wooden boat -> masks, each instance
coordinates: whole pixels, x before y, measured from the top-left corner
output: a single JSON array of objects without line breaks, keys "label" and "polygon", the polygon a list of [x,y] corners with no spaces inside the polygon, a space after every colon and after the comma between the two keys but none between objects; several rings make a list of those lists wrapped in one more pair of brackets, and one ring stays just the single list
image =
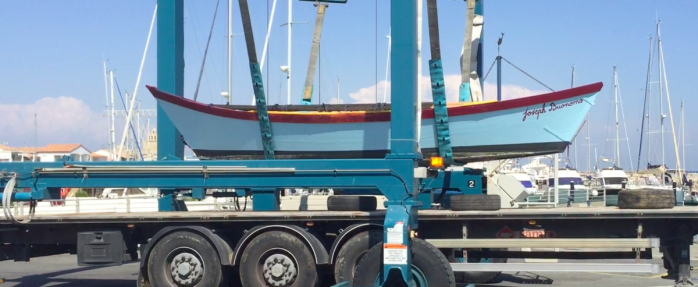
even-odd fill
[{"label": "wooden boat", "polygon": [[[454,159],[458,163],[521,157],[562,152],[574,138],[603,84],[596,83],[565,90],[510,100],[467,103],[451,103],[448,108],[450,136]],[[388,105],[340,105],[314,106],[269,106],[269,119],[272,127],[274,151],[277,159],[344,158],[383,158],[390,149],[390,134],[391,114]],[[161,91],[155,87],[146,86],[182,135],[187,145],[202,159],[264,159],[260,128],[254,106],[220,106],[204,104]],[[419,143],[425,158],[437,155],[433,104],[424,102]]]}]

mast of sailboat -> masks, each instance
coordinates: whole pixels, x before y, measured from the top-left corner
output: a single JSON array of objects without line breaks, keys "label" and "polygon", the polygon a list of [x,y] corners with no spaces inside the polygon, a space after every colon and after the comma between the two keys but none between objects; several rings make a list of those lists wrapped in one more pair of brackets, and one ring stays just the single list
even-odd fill
[{"label": "mast of sailboat", "polygon": [[232,56],[233,34],[233,0],[228,0],[228,25],[227,58],[228,61],[227,66],[227,85],[228,101],[230,104],[232,97]]},{"label": "mast of sailboat", "polygon": [[110,131],[108,135],[109,141],[109,154],[110,154],[109,158],[111,159],[113,158],[112,154],[111,141],[111,123],[112,119],[111,115],[109,87],[108,80],[108,74],[106,64],[106,60],[103,60],[103,66],[105,86],[105,97],[106,109],[105,109],[107,116],[107,126],[108,124],[107,130],[109,130]]},{"label": "mast of sailboat", "polygon": [[[572,143],[574,146],[574,168],[577,169],[577,137],[575,136],[573,141]],[[574,88],[574,64],[572,67],[572,82],[570,86],[573,88]],[[588,112],[587,114],[587,118],[589,116]],[[587,124],[589,124],[588,122]]]},{"label": "mast of sailboat", "polygon": [[288,19],[287,26],[288,24],[287,31],[288,35],[287,36],[287,104],[290,105],[291,103],[291,89],[292,69],[291,65],[292,45],[292,5],[293,0],[288,0]]},{"label": "mast of sailboat", "polygon": [[[682,152],[682,161],[685,165],[685,129],[684,110],[684,100],[681,100],[681,119],[680,117],[681,130]],[[685,166],[684,168],[684,173],[685,171]]]},{"label": "mast of sailboat", "polygon": [[386,70],[385,79],[384,90],[383,103],[386,103],[387,99],[387,88],[389,72],[390,59],[391,47],[391,30],[390,28],[388,35],[386,36],[388,39],[388,49],[386,60]]},{"label": "mast of sailboat", "polygon": [[639,144],[638,155],[637,172],[640,168],[640,166],[643,138],[645,119],[646,118],[648,131],[647,136],[647,161],[649,166],[651,148],[650,150],[651,143],[650,139],[651,125],[650,114],[651,108],[651,104],[647,101],[651,99],[651,74],[653,54],[653,39],[650,35],[649,40],[649,53],[646,83],[645,91],[645,95],[643,111],[643,119],[641,122],[640,142]]},{"label": "mast of sailboat", "polygon": [[664,89],[662,83],[662,77],[663,73],[662,72],[663,58],[661,55],[661,46],[660,25],[661,21],[657,21],[656,27],[658,51],[658,67],[657,65],[659,80],[659,97],[660,119],[660,132],[659,130],[661,141],[661,166],[665,166],[665,151],[664,124],[664,120],[665,116],[663,113],[663,97],[662,99]]},{"label": "mast of sailboat", "polygon": [[615,156],[615,163],[619,168],[620,166],[620,156],[619,131],[618,108],[618,90],[617,73],[615,64],[613,68],[614,90],[614,96],[615,118],[616,139],[615,144],[616,142]]},{"label": "mast of sailboat", "polygon": [[[658,54],[660,61],[662,79],[660,79],[660,84],[663,78],[664,83],[664,87],[666,91],[667,100],[667,104],[669,111],[670,122],[672,131],[672,136],[674,147],[676,163],[676,169],[678,173],[679,178],[682,179],[681,161],[680,161],[678,144],[676,138],[673,116],[671,105],[670,96],[668,85],[668,81],[666,75],[666,70],[663,56],[663,52],[661,42],[661,37],[659,31],[659,27],[660,21],[658,21],[657,26]],[[663,116],[662,121],[663,123]]]},{"label": "mast of sailboat", "polygon": [[112,161],[114,161],[118,158],[116,157],[115,134],[115,118],[114,95],[114,71],[110,71],[110,104],[109,102],[110,108],[111,121],[110,132],[110,152]]}]

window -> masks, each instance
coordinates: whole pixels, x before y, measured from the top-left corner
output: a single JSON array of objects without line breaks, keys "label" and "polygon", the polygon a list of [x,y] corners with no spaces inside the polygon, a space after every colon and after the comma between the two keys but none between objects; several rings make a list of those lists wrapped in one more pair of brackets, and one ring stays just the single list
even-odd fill
[{"label": "window", "polygon": [[627,178],[623,177],[606,177],[605,179],[604,177],[605,184],[610,185],[620,185],[624,182],[628,183],[627,182]]},{"label": "window", "polygon": [[521,180],[522,185],[526,188],[531,188],[533,187],[532,182],[527,180],[523,180],[522,182]]},{"label": "window", "polygon": [[[582,179],[581,178],[567,177],[562,177],[558,178],[558,181],[561,186],[568,186],[571,184],[570,183],[574,182],[575,185],[582,185],[583,183]],[[555,181],[554,178],[550,178],[549,180],[549,184],[548,185],[552,187],[553,186]]]}]

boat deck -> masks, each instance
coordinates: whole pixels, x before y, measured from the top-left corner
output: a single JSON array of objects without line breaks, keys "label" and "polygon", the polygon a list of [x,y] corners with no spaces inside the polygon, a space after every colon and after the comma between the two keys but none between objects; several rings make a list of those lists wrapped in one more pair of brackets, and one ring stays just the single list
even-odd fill
[{"label": "boat deck", "polygon": [[[174,212],[153,212],[131,213],[116,212],[112,213],[89,213],[50,215],[36,215],[29,224],[94,223],[148,223],[171,222],[232,222],[236,221],[257,222],[338,221],[368,221],[373,220],[382,221],[385,215],[384,210],[369,212],[344,211],[340,212],[334,211],[200,211]],[[419,210],[419,217],[421,221],[466,220],[482,220],[579,219],[661,219],[665,218],[688,219],[698,219],[698,207],[688,206],[681,206],[671,209],[619,209],[615,207],[574,207],[511,209],[503,209],[495,211],[461,211],[439,210]],[[7,224],[7,220],[2,221]]]}]

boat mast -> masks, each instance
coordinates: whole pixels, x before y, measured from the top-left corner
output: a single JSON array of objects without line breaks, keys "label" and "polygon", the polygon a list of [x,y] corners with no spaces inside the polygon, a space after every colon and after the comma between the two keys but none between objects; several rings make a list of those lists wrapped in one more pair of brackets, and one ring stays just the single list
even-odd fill
[{"label": "boat mast", "polygon": [[115,138],[115,125],[114,123],[115,119],[114,96],[114,71],[110,71],[110,89],[111,87],[110,96],[110,113],[111,117],[110,136],[110,152],[112,161],[116,161]]},{"label": "boat mast", "polygon": [[228,101],[230,104],[232,97],[232,55],[233,33],[233,0],[228,0],[228,41],[227,46],[228,44],[227,59],[228,60],[227,67],[227,85]]},{"label": "boat mast", "polygon": [[666,91],[667,99],[667,104],[669,111],[670,123],[672,131],[672,138],[674,147],[676,164],[676,169],[678,173],[679,178],[682,179],[681,161],[680,161],[678,144],[676,139],[675,128],[673,119],[673,115],[671,106],[670,95],[668,87],[668,81],[666,75],[666,70],[664,61],[663,56],[663,52],[661,42],[661,38],[659,34],[659,21],[658,24],[658,55],[661,61],[661,69]]},{"label": "boat mast", "polygon": [[[574,168],[577,169],[577,136],[575,136],[573,141],[572,143],[574,146]],[[573,89],[574,87],[574,66],[572,66],[572,83],[571,85]],[[589,113],[587,113],[587,118],[589,115]],[[588,122],[587,124],[589,124]]]},{"label": "boat mast", "polygon": [[387,99],[387,88],[389,72],[390,59],[391,47],[391,30],[390,28],[388,35],[386,36],[388,39],[388,49],[386,60],[386,71],[384,89],[383,103],[386,103]]},{"label": "boat mast", "polygon": [[291,65],[292,45],[292,6],[293,0],[288,0],[288,19],[287,26],[288,24],[287,31],[288,35],[287,40],[287,104],[290,105],[291,103],[291,89],[292,69]]},{"label": "boat mast", "polygon": [[[107,129],[110,130],[111,126],[111,121],[112,121],[110,109],[110,103],[108,78],[108,74],[106,64],[106,60],[103,60],[104,81],[105,83],[105,98],[106,108],[105,110],[107,114]],[[109,155],[110,160],[112,158],[111,141],[111,136],[110,138],[111,133],[110,132],[108,136],[110,144],[109,149],[110,157]]]},{"label": "boat mast", "polygon": [[[681,103],[681,119],[680,117],[681,130],[682,152],[682,161],[685,165],[685,129],[684,110],[684,100],[682,100]],[[685,166],[684,168],[684,173],[685,171]]]},{"label": "boat mast", "polygon": [[659,74],[659,96],[660,118],[660,127],[661,149],[662,156],[661,157],[661,165],[665,167],[665,151],[664,124],[664,120],[665,116],[663,113],[663,97],[662,99],[664,88],[663,90],[662,79],[663,74],[662,72],[663,58],[661,55],[661,46],[660,25],[661,21],[657,21],[656,27],[657,31],[658,58],[658,66],[657,66]]},{"label": "boat mast", "polygon": [[614,95],[615,117],[616,140],[615,142],[616,144],[615,155],[615,165],[617,164],[618,167],[620,167],[620,152],[619,135],[619,131],[618,108],[618,90],[617,75],[616,68],[615,64],[613,68],[614,88]]},{"label": "boat mast", "polygon": [[643,111],[643,117],[641,130],[640,135],[640,141],[638,153],[638,158],[637,171],[639,171],[640,166],[643,138],[645,119],[646,117],[647,125],[647,158],[648,166],[650,161],[651,143],[650,139],[651,125],[650,115],[651,107],[651,74],[653,54],[653,39],[650,35],[649,40],[649,56],[648,63],[646,84],[645,93],[645,97]]}]

